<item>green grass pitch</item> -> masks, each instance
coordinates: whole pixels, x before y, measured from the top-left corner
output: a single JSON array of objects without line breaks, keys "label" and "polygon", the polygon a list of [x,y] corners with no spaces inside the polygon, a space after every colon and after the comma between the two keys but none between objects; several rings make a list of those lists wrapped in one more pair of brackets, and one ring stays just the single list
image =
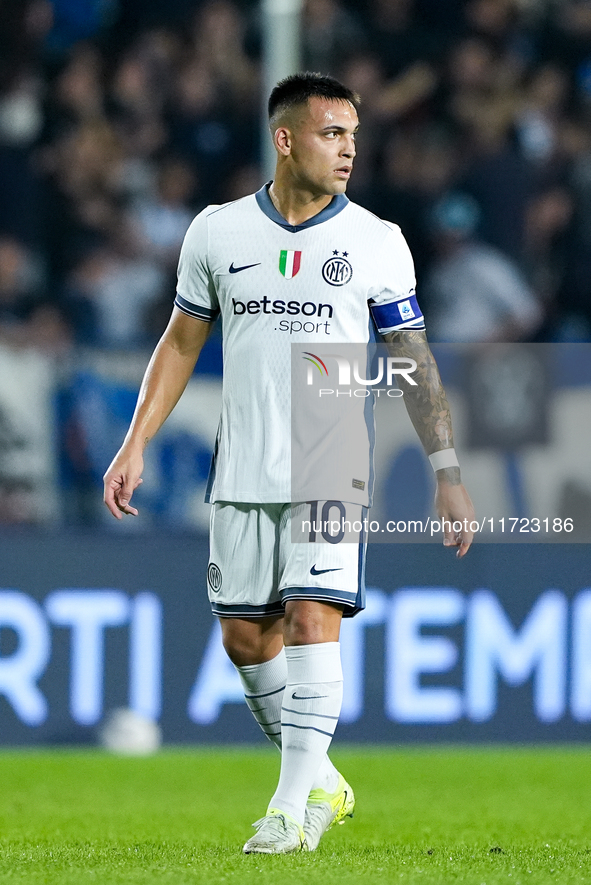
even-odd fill
[{"label": "green grass pitch", "polygon": [[150,758],[119,758],[96,751],[49,750],[0,753],[0,883],[42,883],[46,885],[84,885],[226,883],[241,885],[341,885],[345,882],[437,885],[466,882],[475,885],[591,882],[591,749],[578,746],[553,748],[354,748],[334,750],[334,759],[356,790],[357,810],[354,819],[328,833],[315,853],[278,857],[241,855],[241,846],[252,831],[250,824],[263,814],[277,778],[279,756],[273,749],[167,749]]}]

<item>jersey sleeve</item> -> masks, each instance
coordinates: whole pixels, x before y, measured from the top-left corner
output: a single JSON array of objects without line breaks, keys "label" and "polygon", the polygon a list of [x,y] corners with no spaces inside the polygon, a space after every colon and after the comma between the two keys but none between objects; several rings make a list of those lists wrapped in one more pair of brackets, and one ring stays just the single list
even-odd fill
[{"label": "jersey sleeve", "polygon": [[212,207],[208,207],[195,218],[188,229],[181,248],[177,274],[178,278],[175,305],[184,313],[206,322],[214,322],[220,311],[218,300],[212,275],[208,265],[208,226],[207,217]]},{"label": "jersey sleeve", "polygon": [[410,251],[400,229],[397,225],[386,223],[390,230],[382,245],[379,266],[379,282],[370,293],[368,301],[371,314],[378,332],[384,334],[393,331],[410,329],[417,330],[425,330],[425,322],[416,297],[416,284],[414,264]]}]

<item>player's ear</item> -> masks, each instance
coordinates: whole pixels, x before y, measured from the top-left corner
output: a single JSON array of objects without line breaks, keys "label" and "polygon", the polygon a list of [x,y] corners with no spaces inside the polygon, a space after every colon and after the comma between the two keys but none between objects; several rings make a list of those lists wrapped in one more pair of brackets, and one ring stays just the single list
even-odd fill
[{"label": "player's ear", "polygon": [[286,156],[290,154],[292,145],[292,139],[290,130],[285,126],[276,128],[274,135],[274,143],[278,152]]}]

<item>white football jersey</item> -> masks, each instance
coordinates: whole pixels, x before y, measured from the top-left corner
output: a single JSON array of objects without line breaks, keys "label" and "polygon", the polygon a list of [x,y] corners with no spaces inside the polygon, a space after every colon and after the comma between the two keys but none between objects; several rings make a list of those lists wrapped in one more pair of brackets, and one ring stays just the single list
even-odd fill
[{"label": "white football jersey", "polygon": [[[376,330],[381,333],[397,329],[424,329],[424,321],[416,300],[414,268],[410,252],[399,228],[382,220],[338,194],[325,209],[302,225],[292,226],[276,211],[265,186],[257,193],[223,206],[209,206],[194,219],[185,237],[179,261],[176,306],[186,314],[210,322],[221,313],[224,361],[222,411],[208,488],[208,501],[266,503],[324,499],[342,500],[367,505],[371,500],[372,409],[360,408],[363,445],[355,447],[354,463],[344,477],[327,479],[325,487],[313,475],[310,484],[292,488],[291,394],[293,344],[312,357],[322,354],[324,345],[369,343]],[[303,372],[310,365],[299,358]]]}]

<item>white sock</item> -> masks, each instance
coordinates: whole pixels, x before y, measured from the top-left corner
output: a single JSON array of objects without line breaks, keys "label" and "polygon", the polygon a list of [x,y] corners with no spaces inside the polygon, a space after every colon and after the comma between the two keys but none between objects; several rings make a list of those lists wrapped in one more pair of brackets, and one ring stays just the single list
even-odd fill
[{"label": "white sock", "polygon": [[[281,709],[284,689],[287,681],[287,660],[284,649],[272,660],[259,664],[236,667],[245,693],[245,700],[255,719],[267,737],[281,750]],[[331,794],[336,790],[339,773],[327,755],[321,763],[316,777],[312,785],[312,789],[321,789]]]},{"label": "white sock", "polygon": [[327,754],[321,763],[316,776],[312,784],[311,790],[321,789],[330,794],[334,793],[337,787],[339,778],[339,773]]},{"label": "white sock", "polygon": [[282,749],[281,771],[278,786],[269,806],[285,812],[303,825],[307,798],[317,778],[333,736],[341,709],[343,684],[339,642],[330,642],[299,646],[290,646],[285,649],[288,672],[286,689],[284,693],[281,719]]},{"label": "white sock", "polygon": [[281,750],[281,709],[284,691],[287,680],[287,662],[284,648],[276,657],[269,661],[259,664],[236,667],[245,693],[246,702],[255,719],[266,736]]}]

